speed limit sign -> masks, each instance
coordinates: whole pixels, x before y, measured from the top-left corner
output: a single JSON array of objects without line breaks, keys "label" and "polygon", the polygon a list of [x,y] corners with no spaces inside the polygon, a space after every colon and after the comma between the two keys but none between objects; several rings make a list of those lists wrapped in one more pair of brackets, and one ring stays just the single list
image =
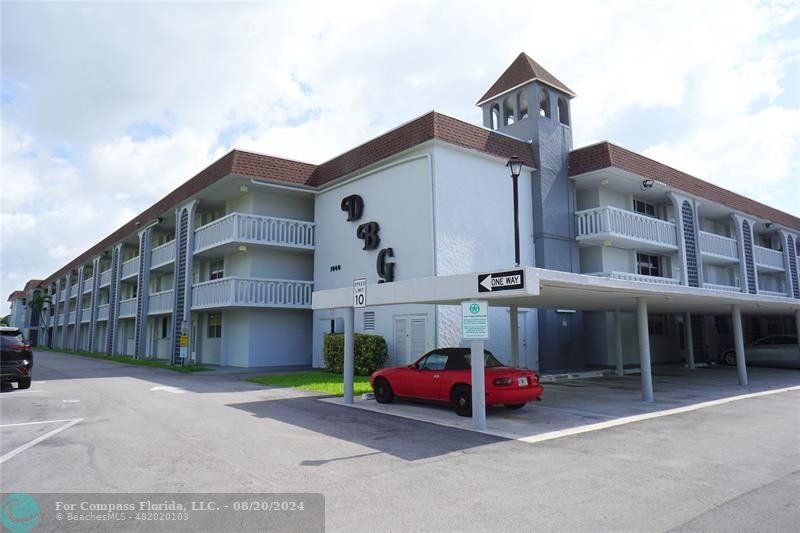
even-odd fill
[{"label": "speed limit sign", "polygon": [[353,283],[353,308],[361,308],[365,307],[366,303],[366,279],[362,278],[360,279],[355,279]]}]

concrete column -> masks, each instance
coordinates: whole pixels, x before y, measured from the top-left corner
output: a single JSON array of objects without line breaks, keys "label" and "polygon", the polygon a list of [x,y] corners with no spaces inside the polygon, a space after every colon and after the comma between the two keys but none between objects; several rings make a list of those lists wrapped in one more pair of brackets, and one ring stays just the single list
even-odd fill
[{"label": "concrete column", "polygon": [[134,358],[144,358],[147,354],[147,331],[149,304],[149,293],[150,277],[152,226],[138,231],[139,243],[139,271],[137,277],[137,309],[135,317],[134,350]]},{"label": "concrete column", "polygon": [[78,270],[77,296],[76,297],[76,316],[73,343],[73,350],[77,351],[81,348],[80,343],[81,334],[80,336],[82,316],[82,308],[83,292],[85,277],[85,265],[81,265]]},{"label": "concrete column", "polygon": [[473,428],[477,430],[486,430],[485,390],[485,383],[484,340],[471,340],[471,376],[472,412]]},{"label": "concrete column", "polygon": [[352,307],[344,308],[344,352],[343,356],[344,362],[343,366],[344,392],[344,401],[348,404],[352,404],[354,399],[353,389],[354,371],[354,310]]},{"label": "concrete column", "polygon": [[619,309],[615,309],[613,314],[614,320],[614,349],[616,361],[616,374],[619,378],[624,376],[624,360],[622,338],[621,311]]},{"label": "concrete column", "polygon": [[740,385],[745,386],[748,384],[747,372],[746,368],[744,347],[742,321],[741,318],[741,311],[739,307],[734,305],[732,308],[732,316],[734,339],[734,343],[736,352],[737,368],[738,376]]},{"label": "concrete column", "polygon": [[796,331],[797,336],[798,340],[799,350],[800,348],[800,309],[796,309],[794,314]]},{"label": "concrete column", "polygon": [[637,298],[637,322],[639,342],[641,381],[643,401],[654,402],[652,379],[652,375],[648,321],[647,301],[643,298]]},{"label": "concrete column", "polygon": [[686,340],[687,356],[687,364],[688,368],[693,369],[695,368],[694,350],[692,333],[691,322],[691,313],[685,313],[684,318],[684,335]]},{"label": "concrete column", "polygon": [[512,306],[509,308],[510,312],[511,358],[511,363],[513,367],[519,367],[519,326],[518,321],[519,315],[517,306]]},{"label": "concrete column", "polygon": [[92,290],[90,304],[90,317],[89,328],[88,351],[91,352],[99,351],[97,348],[96,336],[97,324],[97,317],[99,301],[99,287],[101,258],[98,256],[92,259],[92,269],[93,273],[92,284]]},{"label": "concrete column", "polygon": [[64,305],[62,310],[63,314],[63,326],[61,335],[60,346],[63,349],[69,349],[68,342],[69,320],[69,315],[72,279],[72,273],[71,271],[66,274],[65,283],[65,296]]}]

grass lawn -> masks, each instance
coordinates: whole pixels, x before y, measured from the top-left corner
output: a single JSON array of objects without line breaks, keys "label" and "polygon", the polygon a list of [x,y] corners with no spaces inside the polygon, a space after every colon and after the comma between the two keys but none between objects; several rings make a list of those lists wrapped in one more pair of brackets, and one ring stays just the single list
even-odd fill
[{"label": "grass lawn", "polygon": [[114,355],[108,355],[90,352],[65,350],[59,349],[52,349],[41,347],[35,347],[36,350],[41,350],[93,358],[103,360],[135,365],[162,368],[184,373],[190,373],[210,370],[210,368],[196,365],[188,365],[184,366],[178,365],[174,365],[161,361],[149,359],[136,359],[130,356]]},{"label": "grass lawn", "polygon": [[[244,381],[265,385],[288,387],[340,396],[344,395],[343,375],[334,373],[314,370],[310,371],[267,375],[244,379]],[[354,394],[358,395],[372,391],[368,376],[354,376]]]}]

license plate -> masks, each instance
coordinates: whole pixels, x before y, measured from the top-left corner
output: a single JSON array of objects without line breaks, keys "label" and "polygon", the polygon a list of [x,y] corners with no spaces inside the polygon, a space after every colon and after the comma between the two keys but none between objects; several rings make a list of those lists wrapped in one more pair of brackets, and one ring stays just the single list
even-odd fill
[{"label": "license plate", "polygon": [[526,377],[519,377],[518,380],[518,385],[521,386],[527,386],[528,384],[528,378]]}]

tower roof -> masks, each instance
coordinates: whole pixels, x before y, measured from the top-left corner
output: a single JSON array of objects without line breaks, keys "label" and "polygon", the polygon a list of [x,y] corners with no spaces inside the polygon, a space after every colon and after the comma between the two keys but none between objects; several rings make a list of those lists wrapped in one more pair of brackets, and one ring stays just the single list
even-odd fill
[{"label": "tower roof", "polygon": [[514,61],[475,105],[479,106],[488,100],[493,98],[531,81],[537,80],[554,88],[566,93],[571,97],[576,97],[575,93],[540,65],[523,52]]}]

